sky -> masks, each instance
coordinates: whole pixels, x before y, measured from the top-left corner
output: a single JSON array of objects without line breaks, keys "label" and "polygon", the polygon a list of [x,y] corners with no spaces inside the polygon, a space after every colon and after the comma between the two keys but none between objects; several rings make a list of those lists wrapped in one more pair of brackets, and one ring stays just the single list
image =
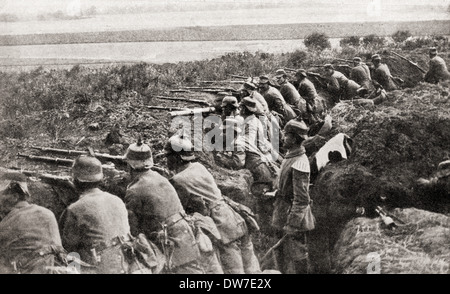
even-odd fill
[{"label": "sky", "polygon": [[450,5],[450,0],[366,0],[272,0],[180,0],[152,0],[97,0],[0,0],[0,13],[10,13],[20,15],[30,15],[49,12],[50,13],[59,10],[63,11],[69,14],[80,9],[87,8],[91,6],[96,6],[98,10],[113,6],[148,5],[154,5],[163,4],[176,6],[182,3],[198,3],[199,7],[206,4],[217,3],[275,3],[273,2],[289,3],[289,5],[298,6],[307,4],[321,5],[319,4],[327,5],[327,3],[346,5],[367,5],[368,8],[374,7],[382,11],[387,10],[393,6],[418,5],[431,6],[429,5],[446,6]]}]

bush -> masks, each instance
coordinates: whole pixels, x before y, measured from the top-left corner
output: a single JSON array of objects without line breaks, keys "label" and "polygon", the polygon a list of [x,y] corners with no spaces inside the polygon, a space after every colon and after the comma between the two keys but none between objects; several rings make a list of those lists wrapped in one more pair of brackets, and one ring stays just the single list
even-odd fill
[{"label": "bush", "polygon": [[375,47],[382,46],[384,45],[386,40],[385,39],[384,37],[380,37],[374,34],[373,34],[363,37],[362,42],[364,45],[369,46],[373,46]]},{"label": "bush", "polygon": [[308,58],[308,53],[304,51],[298,50],[296,50],[296,51],[292,53],[288,60],[288,64],[293,66],[294,67],[301,67],[302,63]]},{"label": "bush", "polygon": [[2,14],[0,14],[0,22],[15,22],[19,20],[19,19],[16,15],[4,13]]},{"label": "bush", "polygon": [[340,41],[340,45],[341,47],[345,47],[349,46],[358,47],[360,44],[360,37],[356,36],[349,36],[351,37],[346,37],[341,39]]},{"label": "bush", "polygon": [[318,33],[316,32],[309,35],[305,38],[304,43],[307,48],[311,50],[319,50],[321,51],[327,48],[331,48],[331,44],[327,35],[323,33]]},{"label": "bush", "polygon": [[426,36],[428,37],[418,37],[407,40],[402,47],[402,49],[411,50],[417,49],[418,48],[426,47],[435,46],[436,41],[434,38],[430,37]]},{"label": "bush", "polygon": [[404,31],[399,30],[399,31],[396,32],[391,36],[394,41],[398,43],[401,43],[405,41],[410,37],[413,35],[408,30]]}]

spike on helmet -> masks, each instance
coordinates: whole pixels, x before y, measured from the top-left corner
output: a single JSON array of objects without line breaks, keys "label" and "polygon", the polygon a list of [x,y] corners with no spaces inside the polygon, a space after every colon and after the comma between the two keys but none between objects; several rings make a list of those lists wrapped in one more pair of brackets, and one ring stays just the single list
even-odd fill
[{"label": "spike on helmet", "polygon": [[153,161],[152,152],[150,146],[144,143],[143,142],[141,137],[139,136],[137,143],[131,144],[128,148],[124,156],[128,164],[134,169],[147,169],[153,166]]},{"label": "spike on helmet", "polygon": [[80,182],[98,182],[103,180],[103,171],[101,162],[97,158],[84,155],[80,155],[74,162],[72,168],[72,177]]}]

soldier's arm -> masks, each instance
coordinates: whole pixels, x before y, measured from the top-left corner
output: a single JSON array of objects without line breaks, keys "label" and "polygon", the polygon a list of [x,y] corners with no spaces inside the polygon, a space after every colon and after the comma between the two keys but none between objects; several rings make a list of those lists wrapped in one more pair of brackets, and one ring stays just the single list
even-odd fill
[{"label": "soldier's arm", "polygon": [[310,177],[309,162],[307,167],[305,163],[301,169],[293,167],[293,195],[294,193],[293,205],[301,205],[301,206],[309,204],[310,199],[309,192],[309,175]]},{"label": "soldier's arm", "polygon": [[81,230],[79,226],[79,222],[76,215],[70,210],[66,209],[61,216],[60,223],[62,235],[61,233],[61,239],[63,247],[69,252],[76,252],[78,247],[82,242]]},{"label": "soldier's arm", "polygon": [[205,202],[202,198],[196,195],[191,194],[184,186],[179,184],[171,179],[170,181],[173,186],[177,192],[178,195],[181,203],[186,213],[191,214],[195,212],[208,216],[209,215],[209,211]]},{"label": "soldier's arm", "polygon": [[340,90],[340,86],[338,81],[335,77],[331,76],[329,79],[327,86],[327,88],[330,92],[334,93],[338,93]]},{"label": "soldier's arm", "polygon": [[142,231],[139,224],[139,216],[143,208],[143,204],[139,197],[132,191],[128,190],[126,193],[125,200],[126,207],[128,212],[128,217],[130,228],[131,233],[133,236],[137,236],[138,234],[142,232]]}]

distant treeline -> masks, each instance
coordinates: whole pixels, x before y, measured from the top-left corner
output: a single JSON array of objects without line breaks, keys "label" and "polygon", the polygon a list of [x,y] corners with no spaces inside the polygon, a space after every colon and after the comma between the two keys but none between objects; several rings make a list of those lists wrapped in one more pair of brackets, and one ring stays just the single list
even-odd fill
[{"label": "distant treeline", "polygon": [[147,42],[194,41],[222,41],[267,40],[283,40],[302,39],[314,32],[325,32],[331,38],[343,38],[353,36],[366,36],[372,34],[379,36],[390,36],[399,30],[408,30],[412,36],[449,35],[450,20],[442,20],[440,21],[400,22],[345,23],[317,23],[295,24],[263,25],[251,25],[204,27],[190,27],[163,29],[127,31],[70,33],[16,35],[6,35],[0,36],[0,46],[31,45],[58,44],[95,43],[140,42]]}]

